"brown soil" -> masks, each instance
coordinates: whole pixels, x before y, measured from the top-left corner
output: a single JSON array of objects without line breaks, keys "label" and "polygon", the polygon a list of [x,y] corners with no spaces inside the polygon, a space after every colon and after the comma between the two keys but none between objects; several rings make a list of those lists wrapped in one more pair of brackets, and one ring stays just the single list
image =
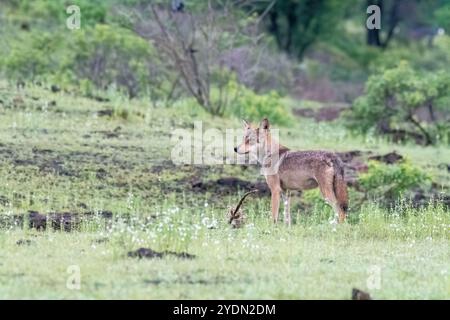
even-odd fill
[{"label": "brown soil", "polygon": [[21,239],[17,241],[16,240],[16,245],[21,246],[28,246],[33,244],[35,243],[31,240],[27,239]]},{"label": "brown soil", "polygon": [[367,159],[372,160],[374,160],[388,164],[394,164],[399,162],[403,160],[404,158],[403,156],[394,151],[383,155],[372,156]]},{"label": "brown soil", "polygon": [[295,109],[294,114],[301,117],[309,118],[313,118],[317,122],[326,122],[333,121],[339,118],[341,114],[347,107],[339,106],[332,106],[328,107],[323,107],[317,110],[309,108]]},{"label": "brown soil", "polygon": [[368,168],[365,158],[368,158],[366,156],[372,152],[366,152],[358,150],[353,150],[346,152],[336,153],[341,159],[344,164],[345,172],[344,178],[348,185],[353,187],[358,188],[358,176],[360,173],[367,172]]},{"label": "brown soil", "polygon": [[95,215],[105,220],[105,226],[112,220],[113,214],[109,211],[103,211],[96,213],[92,212],[76,213],[67,212],[57,213],[42,214],[36,211],[30,211],[26,214],[16,215],[0,215],[0,228],[19,227],[24,227],[26,221],[28,228],[43,231],[48,229],[70,232],[74,230],[79,230],[80,224],[84,221],[88,221],[93,219]]},{"label": "brown soil", "polygon": [[177,252],[169,251],[158,252],[153,250],[149,248],[140,248],[136,250],[128,252],[128,256],[131,257],[136,257],[140,259],[145,258],[153,259],[156,258],[162,258],[166,256],[172,256],[183,259],[193,259],[197,256],[184,252],[178,253]]}]

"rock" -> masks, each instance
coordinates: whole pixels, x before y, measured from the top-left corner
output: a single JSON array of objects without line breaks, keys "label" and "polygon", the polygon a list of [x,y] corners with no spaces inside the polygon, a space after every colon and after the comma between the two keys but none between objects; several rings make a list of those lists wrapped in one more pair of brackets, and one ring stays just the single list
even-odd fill
[{"label": "rock", "polygon": [[403,156],[394,151],[384,155],[372,156],[367,159],[372,160],[374,160],[388,164],[394,164],[403,160],[404,158]]},{"label": "rock", "polygon": [[356,288],[353,288],[352,291],[352,300],[372,300],[372,299],[369,293],[363,291]]}]

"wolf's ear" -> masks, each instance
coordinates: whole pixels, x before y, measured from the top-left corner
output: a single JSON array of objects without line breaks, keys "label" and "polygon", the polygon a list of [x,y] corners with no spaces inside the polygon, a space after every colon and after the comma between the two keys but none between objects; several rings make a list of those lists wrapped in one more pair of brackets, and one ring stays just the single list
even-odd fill
[{"label": "wolf's ear", "polygon": [[260,128],[264,130],[268,130],[270,126],[269,122],[267,118],[265,118],[261,121]]},{"label": "wolf's ear", "polygon": [[243,121],[244,127],[245,128],[250,127],[250,125],[245,119],[241,120]]}]

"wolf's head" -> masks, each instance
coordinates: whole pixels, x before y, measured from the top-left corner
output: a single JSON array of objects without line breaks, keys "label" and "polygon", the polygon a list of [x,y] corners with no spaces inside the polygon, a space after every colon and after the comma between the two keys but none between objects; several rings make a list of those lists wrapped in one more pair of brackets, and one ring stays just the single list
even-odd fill
[{"label": "wolf's head", "polygon": [[260,123],[259,127],[254,127],[246,121],[244,119],[244,131],[243,140],[241,144],[234,148],[234,151],[239,154],[249,154],[254,157],[258,158],[258,155],[264,154],[264,151],[270,142],[269,122],[267,118],[264,118]]}]

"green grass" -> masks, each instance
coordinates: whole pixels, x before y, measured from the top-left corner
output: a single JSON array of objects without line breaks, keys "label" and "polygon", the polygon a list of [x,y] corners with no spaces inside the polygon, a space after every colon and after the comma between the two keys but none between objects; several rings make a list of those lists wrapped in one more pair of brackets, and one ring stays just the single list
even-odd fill
[{"label": "green grass", "polygon": [[[349,224],[335,227],[326,221],[298,224],[289,229],[282,225],[274,226],[268,223],[268,214],[254,213],[251,224],[242,229],[234,230],[224,223],[220,216],[195,217],[195,210],[179,211],[166,208],[161,219],[149,224],[119,224],[110,231],[99,231],[69,233],[16,230],[0,233],[1,252],[0,295],[4,298],[76,298],[99,299],[111,298],[164,299],[176,298],[183,299],[255,299],[349,299],[352,287],[370,291],[376,299],[447,299],[450,288],[448,263],[450,256],[448,248],[450,220],[443,210],[422,212],[421,217],[408,222],[400,218],[385,219],[380,212],[372,211],[358,225]],[[172,258],[136,261],[126,255],[127,251],[141,247],[150,247],[156,250],[187,250],[198,257],[193,260],[183,260]],[[71,290],[66,287],[69,266],[79,266],[81,274],[81,290]],[[27,246],[16,246],[16,240],[29,239],[33,242]],[[368,287],[373,276],[380,278],[377,287]],[[217,229],[209,229],[208,225],[215,217],[218,221]],[[109,238],[109,242],[96,244],[95,240]]]},{"label": "green grass", "polygon": [[[247,223],[244,228],[235,230],[225,223],[225,214],[229,205],[236,203],[239,193],[217,194],[214,190],[194,191],[191,184],[196,178],[205,181],[232,176],[251,181],[263,180],[256,169],[232,165],[216,166],[164,166],[171,153],[171,132],[178,128],[192,128],[193,119],[202,120],[205,128],[242,128],[239,119],[221,119],[209,116],[199,109],[186,109],[181,101],[171,108],[153,107],[144,100],[128,101],[113,93],[106,94],[111,101],[101,102],[64,93],[56,93],[30,85],[22,92],[0,81],[0,215],[25,214],[29,209],[46,213],[67,211],[77,213],[110,209],[116,221],[107,229],[101,220],[86,221],[79,230],[68,233],[48,230],[44,232],[14,227],[0,228],[0,298],[169,299],[173,298],[274,299],[349,299],[353,286],[368,291],[377,299],[450,299],[450,213],[437,202],[424,209],[412,209],[405,200],[390,210],[379,208],[375,203],[366,203],[360,210],[353,209],[348,224],[337,226],[331,223],[330,209],[319,206],[306,212],[297,206],[293,213],[296,223],[290,228],[270,223],[269,198],[246,200]],[[283,144],[299,149],[370,150],[380,153],[396,150],[429,172],[447,193],[449,174],[437,167],[450,159],[450,148],[442,146],[424,148],[413,145],[392,145],[380,138],[352,136],[340,123],[320,124],[300,118],[292,127],[280,129]],[[172,258],[138,260],[127,256],[128,251],[147,246],[155,250],[184,251],[198,256],[192,260]],[[68,268],[74,265],[81,269],[81,287],[78,291],[67,288]],[[374,275],[372,270],[379,270],[379,288],[367,287]],[[114,110],[112,116],[100,117],[96,112],[107,109]],[[18,240],[30,240],[30,244],[16,245]]]}]

